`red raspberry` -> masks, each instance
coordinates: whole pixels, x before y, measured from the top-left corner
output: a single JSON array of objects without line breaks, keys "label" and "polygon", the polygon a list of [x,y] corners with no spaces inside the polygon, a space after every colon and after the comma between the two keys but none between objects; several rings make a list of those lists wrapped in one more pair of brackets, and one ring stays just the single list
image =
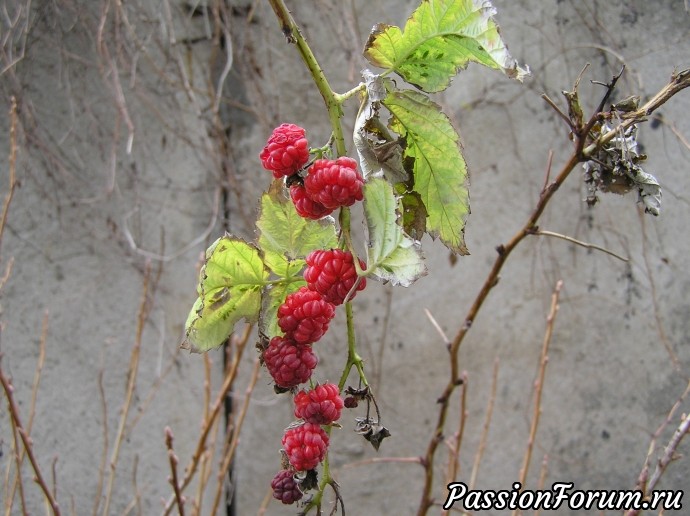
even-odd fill
[{"label": "red raspberry", "polygon": [[271,486],[273,490],[273,497],[279,500],[284,504],[292,504],[302,498],[303,494],[299,487],[298,483],[294,478],[294,472],[289,470],[280,470],[274,477],[271,483]]},{"label": "red raspberry", "polygon": [[327,383],[322,385],[317,385],[313,390],[307,391],[302,390],[294,398],[295,409],[294,413],[296,418],[300,418],[309,423],[327,425],[339,420],[344,403],[339,393],[339,389],[337,385],[331,383]]},{"label": "red raspberry", "polygon": [[[342,304],[347,295],[352,288],[357,279],[357,275],[352,254],[348,251],[336,249],[332,250],[315,250],[306,257],[307,266],[303,274],[309,288],[321,294],[324,299],[336,305]],[[363,290],[366,286],[366,279],[362,278],[355,291]],[[359,260],[360,267],[365,270],[366,266],[363,261]],[[356,292],[351,296],[354,298]]]},{"label": "red raspberry", "polygon": [[293,340],[298,344],[310,344],[319,340],[327,330],[329,324],[335,313],[335,306],[323,298],[318,292],[312,291],[306,287],[302,287],[297,291],[289,294],[282,305],[278,309],[278,323],[285,336]]},{"label": "red raspberry", "polygon": [[314,201],[307,196],[304,186],[300,185],[292,185],[290,188],[290,195],[297,212],[301,217],[314,220],[319,219],[331,214],[334,210],[333,209],[329,209],[319,203]]},{"label": "red raspberry", "polygon": [[345,206],[350,206],[363,199],[363,178],[357,170],[357,163],[354,159],[347,157],[341,157],[334,161],[323,159],[316,160],[309,169],[305,182],[305,187],[308,197],[328,208],[335,209]]},{"label": "red raspberry", "polygon": [[273,131],[266,144],[259,156],[264,168],[271,171],[276,179],[295,174],[306,164],[309,159],[308,141],[305,137],[305,130],[294,124],[282,124]]},{"label": "red raspberry", "polygon": [[263,353],[263,360],[270,374],[278,386],[287,389],[294,387],[309,380],[313,371],[319,360],[312,351],[311,346],[298,345],[288,338],[276,336],[272,339]]},{"label": "red raspberry", "polygon": [[324,459],[329,442],[329,438],[325,431],[317,424],[305,423],[294,428],[289,428],[285,433],[282,439],[282,443],[290,463],[296,470],[301,471],[310,470],[314,468]]}]

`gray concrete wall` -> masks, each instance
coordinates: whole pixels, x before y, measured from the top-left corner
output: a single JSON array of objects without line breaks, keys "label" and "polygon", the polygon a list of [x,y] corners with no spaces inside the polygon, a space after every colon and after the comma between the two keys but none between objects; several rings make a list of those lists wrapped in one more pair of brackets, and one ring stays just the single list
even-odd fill
[{"label": "gray concrete wall", "polygon": [[[12,378],[23,417],[27,419],[43,318],[47,312],[46,355],[31,434],[42,468],[49,473],[54,459],[60,505],[77,515],[92,512],[105,436],[99,377],[104,390],[110,454],[124,397],[146,262],[160,276],[148,293],[151,310],[144,329],[131,421],[137,421],[123,443],[111,512],[157,513],[170,492],[163,428],[170,425],[183,468],[198,436],[204,396],[203,357],[178,352],[186,314],[193,301],[199,253],[225,229],[250,238],[259,195],[271,181],[256,158],[273,126],[289,120],[307,127],[312,142],[326,141],[330,131],[322,103],[294,48],[286,45],[267,2],[237,4],[229,24],[234,58],[220,115],[228,123],[226,157],[220,154],[206,87],[226,62],[209,41],[196,41],[207,33],[204,17],[187,14],[177,5],[139,2],[125,10],[141,46],[114,30],[115,11],[108,12],[104,51],[97,38],[102,6],[33,6],[32,33],[24,60],[1,78],[5,113],[12,93],[22,105],[17,189],[3,239],[2,268],[14,257],[12,275],[2,291],[2,367]],[[604,196],[594,209],[584,205],[585,190],[577,173],[570,177],[543,216],[540,227],[608,248],[631,259],[628,263],[545,236],[525,241],[512,257],[461,349],[460,366],[468,375],[467,412],[458,479],[467,482],[482,432],[495,359],[499,361],[498,392],[476,487],[506,489],[517,479],[529,432],[532,393],[551,292],[557,280],[564,281],[546,375],[541,418],[527,485],[536,488],[542,459],[548,455],[547,483],[572,480],[578,488],[623,489],[634,487],[652,437],[688,383],[688,183],[687,177],[690,94],[684,93],[662,108],[663,124],[642,126],[638,137],[650,159],[644,168],[658,177],[664,192],[661,216],[641,215],[633,197]],[[513,56],[530,66],[533,76],[523,85],[473,65],[457,77],[452,87],[437,98],[458,125],[471,173],[471,206],[465,239],[472,254],[452,266],[441,243],[423,240],[429,275],[407,290],[371,283],[355,302],[358,338],[386,425],[393,434],[377,452],[351,431],[358,412],[345,414],[332,438],[331,463],[349,514],[414,514],[421,494],[422,468],[409,463],[371,463],[374,458],[414,457],[423,453],[432,432],[449,367],[445,345],[423,311],[428,309],[448,335],[456,333],[495,256],[495,247],[512,236],[533,208],[542,186],[549,150],[557,171],[571,151],[565,126],[539,96],[543,91],[563,106],[560,90],[569,89],[585,64],[590,63],[581,85],[585,109],[593,109],[603,89],[588,80],[606,81],[626,63],[618,95],[653,95],[675,70],[689,67],[690,15],[681,1],[497,2],[498,19]],[[359,81],[362,44],[374,22],[402,24],[416,2],[324,2],[290,2],[334,89],[344,92]],[[262,370],[250,404],[235,463],[237,514],[255,514],[279,465],[280,436],[292,419],[290,399],[274,395],[269,376]],[[344,314],[340,312],[326,338],[318,344],[319,380],[337,380],[345,360]],[[660,486],[665,489],[687,489],[690,466],[683,458],[671,464]],[[1,464],[5,473],[12,458],[12,435],[4,403],[0,416]],[[134,132],[131,153],[123,106],[113,102],[114,72],[107,64],[115,63]],[[251,344],[244,357],[234,403],[240,405],[255,357]],[[23,471],[31,513],[42,507],[27,463]],[[446,454],[438,453],[435,494],[443,500]],[[657,442],[660,450],[688,407],[686,401]],[[222,353],[210,352],[215,381],[220,377]],[[449,416],[448,435],[457,429],[459,398]],[[271,503],[266,514],[294,513],[294,509]],[[8,156],[8,134],[3,129],[2,157]],[[7,166],[0,177],[5,192]],[[666,347],[679,359],[675,367]]]}]

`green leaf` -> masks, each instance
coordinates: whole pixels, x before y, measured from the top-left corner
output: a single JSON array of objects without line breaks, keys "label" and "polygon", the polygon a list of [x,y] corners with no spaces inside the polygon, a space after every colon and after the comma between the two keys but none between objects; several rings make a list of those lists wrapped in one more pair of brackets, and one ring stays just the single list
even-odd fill
[{"label": "green leaf", "polygon": [[383,103],[392,115],[390,123],[391,129],[402,136],[406,142],[404,157],[413,159],[414,191],[418,193],[427,213],[426,231],[434,238],[438,237],[451,251],[461,254],[469,254],[464,242],[464,230],[466,219],[470,211],[468,190],[466,185],[467,171],[464,159],[460,151],[459,138],[448,118],[441,112],[440,107],[420,92],[409,90],[391,91]]},{"label": "green leaf", "polygon": [[258,243],[264,253],[265,262],[272,272],[281,277],[291,277],[298,273],[304,265],[303,258],[314,249],[325,249],[337,246],[337,238],[333,219],[329,217],[316,221],[305,219],[298,215],[293,204],[284,194],[281,182],[275,181],[268,192],[263,194],[261,201],[261,212],[257,225],[260,231]]},{"label": "green leaf", "polygon": [[364,186],[364,210],[368,229],[367,264],[367,270],[377,277],[384,281],[389,281],[394,284],[407,287],[427,272],[423,260],[419,244],[406,236],[397,222],[399,204],[395,197],[392,186],[384,179],[372,178]]},{"label": "green leaf", "polygon": [[295,281],[275,284],[268,287],[264,290],[263,299],[259,328],[260,332],[270,338],[271,337],[282,334],[277,322],[277,310],[284,301],[287,296],[306,284],[305,280],[296,278]]},{"label": "green leaf", "polygon": [[186,324],[186,339],[181,347],[196,352],[205,352],[221,345],[231,334],[236,323],[243,318],[250,322],[257,321],[261,305],[261,292],[268,278],[268,273],[256,247],[243,241],[226,235],[220,238],[210,246],[206,253],[206,264],[201,268],[198,289],[199,296],[189,314]]},{"label": "green leaf", "polygon": [[270,250],[268,251],[264,251],[263,258],[266,265],[273,273],[281,277],[286,278],[292,277],[296,275],[304,268],[305,264],[304,259],[294,259],[290,260],[283,254]]},{"label": "green leaf", "polygon": [[380,25],[375,26],[366,45],[364,54],[368,61],[375,66],[396,72],[408,82],[427,92],[437,92],[447,88],[452,78],[470,62],[476,62],[493,69],[497,69],[518,80],[529,74],[529,70],[521,68],[510,55],[499,33],[499,29],[492,17],[497,12],[488,0],[424,0],[407,21],[403,32],[399,27]]}]

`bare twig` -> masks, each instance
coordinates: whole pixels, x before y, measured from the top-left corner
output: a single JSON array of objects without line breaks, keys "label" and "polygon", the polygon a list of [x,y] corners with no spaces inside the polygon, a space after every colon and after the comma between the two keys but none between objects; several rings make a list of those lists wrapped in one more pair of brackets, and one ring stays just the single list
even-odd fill
[{"label": "bare twig", "polygon": [[[674,433],[665,449],[663,456],[658,461],[654,472],[648,481],[645,492],[650,494],[654,489],[669,465],[675,457],[676,450],[684,437],[690,433],[690,415],[684,415],[681,418],[681,422]],[[634,509],[626,512],[626,516],[635,516],[642,512],[638,509]]]},{"label": "bare twig", "polygon": [[669,356],[673,365],[676,370],[680,370],[680,362],[670,343],[665,331],[658,300],[656,285],[648,254],[647,245],[646,223],[643,210],[638,209],[638,218],[639,216],[642,235],[642,253],[645,269],[650,286],[651,299],[654,312],[656,327],[660,340]]},{"label": "bare twig", "polygon": [[[32,389],[31,400],[29,408],[29,416],[26,428],[27,435],[31,435],[32,430],[38,392],[43,367],[45,360],[45,346],[47,337],[48,321],[48,312],[46,311],[43,319],[41,335],[39,342],[39,355],[37,362]],[[24,450],[22,449],[19,454],[16,475],[8,496],[9,506],[11,507],[17,486],[20,486],[21,482],[19,466],[23,463],[24,457]]]},{"label": "bare twig", "polygon": [[[202,455],[200,462],[200,470],[196,496],[194,502],[194,514],[201,514],[201,510],[203,501],[203,495],[211,475],[211,461],[209,460],[213,455],[213,450],[215,450],[215,438],[211,438],[211,449]],[[203,355],[204,371],[204,409],[202,421],[206,421],[209,416],[209,412],[211,405],[211,380],[212,362],[208,353]],[[220,425],[215,425],[216,432]]]},{"label": "bare twig", "polygon": [[17,104],[15,96],[11,97],[10,115],[10,144],[9,167],[9,173],[8,188],[3,206],[2,214],[0,216],[0,251],[2,247],[2,239],[10,206],[17,183],[16,178],[17,141]]},{"label": "bare twig", "polygon": [[439,324],[428,309],[425,308],[424,311],[426,315],[429,320],[441,337],[441,338],[446,345],[449,346],[451,342]]},{"label": "bare twig", "polygon": [[464,371],[462,377],[463,383],[461,387],[458,428],[450,440],[448,440],[449,454],[449,460],[446,478],[446,484],[450,484],[456,479],[459,468],[459,458],[462,439],[468,414],[466,406],[466,402],[468,385],[468,375]]},{"label": "bare twig", "polygon": [[[552,295],[551,306],[548,314],[545,334],[543,339],[538,377],[535,383],[534,408],[527,445],[519,475],[519,482],[524,487],[526,480],[539,422],[542,411],[541,402],[546,369],[548,362],[548,351],[552,337],[555,320],[559,307],[558,300],[563,283],[560,279],[556,284]],[[515,510],[512,514],[519,514]]]},{"label": "bare twig", "polygon": [[108,454],[109,443],[108,428],[108,413],[106,397],[103,382],[104,371],[101,369],[98,375],[98,386],[101,409],[101,415],[103,423],[103,440],[101,460],[98,471],[98,480],[92,515],[96,516],[101,502]]},{"label": "bare twig", "polygon": [[[548,471],[548,456],[549,455],[545,454],[541,465],[539,478],[536,490],[541,491],[545,488],[546,479]],[[534,513],[534,516],[538,516],[540,511],[538,508]]]},{"label": "bare twig", "polygon": [[11,274],[12,269],[14,262],[14,257],[10,257],[10,258],[5,269],[5,272],[1,278],[0,276],[0,290],[2,290],[3,289]]},{"label": "bare twig", "polygon": [[545,191],[550,181],[552,167],[553,159],[553,151],[549,150],[547,161],[547,166],[546,166],[544,182],[541,192]]},{"label": "bare twig", "polygon": [[479,444],[476,453],[470,478],[469,488],[470,490],[474,488],[481,462],[488,438],[489,429],[492,417],[493,409],[495,402],[498,382],[499,360],[497,357],[494,362],[491,391],[486,411],[485,419]]},{"label": "bare twig", "polygon": [[139,459],[139,455],[135,453],[134,457],[131,477],[133,498],[125,508],[122,514],[127,515],[131,513],[135,508],[139,508],[137,513],[140,515],[142,514],[140,506],[141,498],[141,494],[138,486],[137,477],[138,465]]},{"label": "bare twig", "polygon": [[629,127],[634,124],[645,120],[656,110],[678,93],[684,89],[690,86],[690,69],[673,73],[668,84],[664,87],[639,109],[622,115],[623,121],[621,124],[602,136],[585,148],[583,148],[583,155],[588,156],[594,155],[595,151],[618,135],[620,131],[624,131]]},{"label": "bare twig", "polygon": [[601,251],[624,262],[628,262],[630,260],[612,251],[597,245],[581,241],[569,236],[554,232],[545,230],[538,229],[532,234],[558,238],[580,246],[589,249]]},{"label": "bare twig", "polygon": [[672,124],[667,124],[673,133],[683,145],[687,150],[690,150],[690,141],[688,141],[684,135],[680,132],[674,123],[670,123]]},{"label": "bare twig", "polygon": [[[25,500],[23,480],[21,473],[22,460],[20,460],[21,448],[19,434],[18,436],[17,424],[14,419],[10,418],[13,439],[12,446],[13,453],[15,458],[14,462],[16,469],[16,478],[22,512],[23,516],[28,514]],[[6,516],[10,516],[13,508],[14,500],[13,496],[7,496],[5,503],[5,512]],[[8,466],[7,475],[9,476],[11,470],[9,469],[11,462],[8,461]]]},{"label": "bare twig", "polygon": [[144,275],[141,299],[137,319],[137,325],[134,344],[131,352],[125,398],[122,409],[118,428],[114,442],[114,446],[110,460],[110,474],[108,480],[103,511],[103,516],[108,516],[110,512],[110,505],[113,493],[117,464],[125,432],[125,428],[132,403],[138,374],[141,346],[144,328],[150,312],[149,287],[151,276],[151,263],[147,262]]},{"label": "bare twig", "polygon": [[[449,407],[449,399],[460,383],[460,376],[458,354],[462,343],[492,289],[497,285],[500,273],[509,256],[525,237],[535,232],[539,219],[554,195],[578,164],[587,159],[617,134],[618,128],[604,135],[588,145],[590,130],[599,118],[599,113],[595,112],[587,123],[573,131],[575,142],[575,149],[556,177],[542,193],[534,209],[523,226],[508,242],[497,247],[498,255],[480,290],[469,309],[449,349],[450,359],[450,369],[449,380],[439,398],[439,409],[437,422],[432,436],[429,441],[422,463],[425,469],[425,477],[419,507],[417,512],[418,516],[423,516],[433,504],[432,492],[434,472],[434,458],[439,444],[442,440]],[[670,98],[684,88],[690,86],[690,71],[685,71],[673,75],[670,82],[639,110],[626,115],[626,119],[621,124],[624,128],[643,120]],[[613,77],[602,100],[609,97],[620,75]]]},{"label": "bare twig", "polygon": [[573,127],[572,123],[569,118],[551,98],[546,94],[542,92],[541,97],[563,120],[564,120],[568,126],[572,129]]},{"label": "bare twig", "polygon": [[228,473],[232,461],[234,457],[239,440],[240,433],[249,407],[252,393],[257,381],[260,369],[260,360],[257,358],[254,363],[252,374],[247,386],[242,406],[237,416],[237,420],[232,426],[231,438],[228,446],[224,454],[218,473],[215,497],[211,514],[216,514],[219,506],[222,492],[225,484],[224,480]]},{"label": "bare twig", "polygon": [[25,428],[22,424],[20,419],[19,410],[13,395],[13,388],[10,380],[6,377],[0,363],[0,381],[7,401],[11,419],[21,439],[25,451],[34,472],[36,481],[43,493],[45,498],[55,516],[60,516],[60,509],[56,500],[51,490],[46,483],[33,452],[33,448],[31,440]]},{"label": "bare twig", "polygon": [[659,437],[672,420],[676,412],[690,392],[690,383],[689,381],[684,391],[674,404],[665,419],[660,425],[651,437],[650,443],[643,467],[638,477],[636,488],[644,492],[646,491],[648,479],[650,462],[656,448],[656,444]]},{"label": "bare twig", "polygon": [[650,478],[647,487],[648,491],[653,491],[666,469],[675,457],[674,456],[677,449],[681,441],[690,431],[690,415],[685,415],[681,418],[681,422],[674,433],[665,449],[664,454],[659,460],[654,472]]},{"label": "bare twig", "polygon": [[[252,325],[247,325],[243,334],[236,342],[237,351],[236,354],[236,359],[226,373],[225,379],[211,408],[208,418],[204,420],[201,432],[194,452],[189,463],[185,469],[185,475],[180,484],[180,492],[184,491],[196,474],[201,458],[207,446],[207,439],[224,405],[224,401],[234,383],[239,365],[240,359],[251,334]],[[164,514],[168,516],[175,502],[174,495],[165,503]]]},{"label": "bare twig", "polygon": [[177,467],[179,461],[174,451],[173,444],[174,437],[170,427],[165,427],[165,442],[168,454],[171,472],[171,477],[169,480],[174,489],[175,499],[178,509],[178,515],[183,516],[185,515],[184,506],[185,501],[180,491],[178,482]]}]

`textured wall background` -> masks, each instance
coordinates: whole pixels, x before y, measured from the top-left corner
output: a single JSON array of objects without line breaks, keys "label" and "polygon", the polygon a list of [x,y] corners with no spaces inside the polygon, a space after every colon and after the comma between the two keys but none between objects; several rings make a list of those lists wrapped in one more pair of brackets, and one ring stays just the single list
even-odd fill
[{"label": "textured wall background", "polygon": [[[184,3],[140,1],[121,8],[110,2],[61,2],[31,7],[27,40],[13,39],[15,52],[25,44],[23,59],[0,76],[5,114],[13,93],[20,105],[19,181],[3,240],[2,267],[14,258],[12,273],[2,292],[2,360],[26,419],[44,315],[47,321],[46,354],[31,433],[43,469],[49,472],[54,462],[59,503],[77,515],[92,511],[105,439],[111,452],[123,399],[146,267],[151,267],[148,295],[151,311],[144,327],[135,396],[118,469],[111,513],[156,513],[170,494],[163,428],[170,425],[182,466],[191,454],[199,428],[204,396],[204,358],[178,351],[187,311],[192,304],[200,252],[225,229],[251,238],[258,197],[271,181],[256,158],[272,128],[285,120],[306,126],[312,142],[325,141],[330,133],[323,105],[294,48],[286,44],[267,2],[233,2],[224,49],[215,44],[209,15]],[[541,460],[548,455],[547,482],[573,481],[578,488],[628,489],[634,487],[652,436],[688,383],[689,201],[687,173],[690,97],[686,91],[661,109],[662,123],[642,125],[638,137],[650,159],[644,169],[658,176],[664,192],[661,216],[642,215],[633,197],[604,196],[595,208],[586,207],[581,179],[575,173],[558,193],[541,220],[540,227],[597,244],[630,258],[628,263],[548,237],[528,239],[513,255],[461,349],[461,367],[468,372],[467,417],[460,457],[460,480],[468,480],[480,438],[496,359],[499,364],[495,405],[476,487],[508,489],[517,478],[529,431],[532,393],[551,292],[558,279],[565,281],[546,374],[541,419],[527,485],[537,486]],[[586,63],[591,63],[580,85],[586,109],[593,109],[604,90],[589,79],[605,82],[625,64],[618,96],[655,94],[675,70],[689,67],[690,15],[682,1],[496,2],[499,23],[512,55],[533,70],[524,86],[472,65],[437,99],[458,125],[470,170],[472,211],[465,234],[471,254],[452,265],[440,242],[423,241],[430,274],[407,291],[373,283],[355,301],[358,337],[391,438],[377,452],[352,432],[354,414],[347,414],[332,439],[331,459],[348,511],[358,514],[414,514],[421,494],[422,469],[413,463],[372,463],[372,459],[419,456],[431,436],[448,367],[445,345],[423,311],[427,308],[449,336],[457,331],[495,256],[495,246],[508,240],[528,216],[543,184],[549,151],[556,171],[571,150],[565,126],[539,96],[543,91],[562,105],[560,90],[569,89]],[[375,21],[401,25],[417,2],[318,1],[288,2],[336,91],[346,91],[359,82],[362,45]],[[292,419],[290,399],[274,396],[268,375],[262,371],[250,404],[235,463],[237,514],[255,514],[279,465],[280,436]],[[345,359],[344,314],[339,313],[326,339],[318,344],[320,379],[338,379]],[[661,488],[686,489],[690,467],[684,459],[671,464]],[[0,416],[3,473],[12,459],[12,435],[4,403]],[[256,356],[250,348],[244,356],[239,387],[246,385]],[[442,501],[446,457],[439,455],[435,494]],[[231,62],[221,97],[208,94]],[[215,381],[220,377],[222,353],[210,352]],[[40,510],[36,488],[27,490],[30,511]],[[665,444],[678,420],[678,413],[657,444]],[[272,502],[266,514],[295,512]],[[448,431],[458,428],[457,396]],[[2,133],[2,156],[9,156],[7,128]],[[24,466],[25,484],[31,485],[30,468]],[[240,389],[233,400],[237,407],[244,399]],[[5,192],[7,166],[0,177]]]}]

